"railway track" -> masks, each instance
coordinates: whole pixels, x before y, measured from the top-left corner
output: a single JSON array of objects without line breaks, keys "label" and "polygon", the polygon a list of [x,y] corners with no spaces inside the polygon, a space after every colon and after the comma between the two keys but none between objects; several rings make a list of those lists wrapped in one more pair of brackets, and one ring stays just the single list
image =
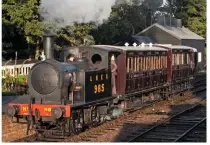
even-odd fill
[{"label": "railway track", "polygon": [[176,142],[203,142],[205,141],[206,143],[206,118],[202,120],[199,123],[194,126],[187,132],[183,136],[176,140]]},{"label": "railway track", "polygon": [[[124,118],[121,120],[117,119],[109,121],[112,122],[113,122],[111,126],[108,127],[103,129],[103,131],[96,132],[90,135],[84,135],[86,136],[79,141],[85,142],[88,142],[93,140],[99,136],[105,134],[110,131],[114,131],[120,129],[122,127],[123,127],[124,122],[130,123],[134,123],[136,122],[134,121],[139,119],[138,114],[138,110],[146,109],[146,108],[150,107],[155,104],[153,103],[148,103],[143,106],[138,108],[138,109],[128,111],[128,113],[132,113],[133,114],[132,116],[134,117],[127,116],[127,115],[122,117]],[[22,139],[17,140],[14,142],[69,142],[69,138],[71,142],[71,136],[66,138],[59,138],[45,137],[37,138],[37,136],[35,133],[34,135],[28,136]],[[140,132],[138,131],[135,133],[130,136],[134,136],[143,131],[147,131],[140,126],[137,128],[140,128]],[[127,137],[125,140],[121,140],[124,141],[128,141]],[[91,128],[86,131],[93,129]],[[153,126],[153,125],[154,124],[150,125]],[[135,124],[134,127],[135,129]],[[157,103],[156,101],[155,103]],[[146,128],[148,128],[147,126]]]},{"label": "railway track", "polygon": [[[189,134],[189,133],[196,129],[196,128],[206,120],[206,108],[200,104],[197,104],[190,108],[185,110],[182,112],[178,114],[173,116],[170,118],[151,128],[142,133],[135,137],[129,140],[129,142],[178,142],[188,138],[186,138]],[[205,139],[201,140],[204,142],[207,140]],[[205,132],[205,130],[201,130],[204,132]]]},{"label": "railway track", "polygon": [[[37,136],[35,135],[30,135],[32,136],[28,136],[23,139],[16,140],[15,142],[59,142],[70,141],[68,140],[72,137],[71,136],[67,138],[51,138],[45,137],[37,138]],[[93,140],[99,136],[100,136],[111,130],[116,130],[123,126],[123,125],[119,123],[121,121],[117,121],[118,119],[114,119],[116,120],[111,120],[111,123],[112,121],[114,125],[115,123],[116,122],[117,122],[116,125],[110,126],[112,127],[106,128],[105,128],[103,132],[97,132],[93,134],[90,135],[86,135],[81,141],[86,142]],[[199,93],[200,92],[204,92],[206,89],[206,85],[203,83],[205,79],[202,78],[195,81],[194,86],[191,91],[195,94]],[[159,101],[157,101],[155,102],[146,104],[140,107],[138,107],[134,109],[128,111],[128,113],[134,113],[139,110],[147,108],[153,105]],[[138,120],[138,117],[134,117],[129,119],[125,117],[123,118],[128,122],[132,123],[133,121]],[[135,132],[137,133],[132,133],[130,136],[132,137],[137,135],[147,130],[141,128],[140,131]],[[130,140],[126,138],[125,140],[121,140],[124,141],[128,141]],[[87,129],[89,130],[93,129],[91,128],[92,129]],[[129,136],[128,137],[129,139]]]}]

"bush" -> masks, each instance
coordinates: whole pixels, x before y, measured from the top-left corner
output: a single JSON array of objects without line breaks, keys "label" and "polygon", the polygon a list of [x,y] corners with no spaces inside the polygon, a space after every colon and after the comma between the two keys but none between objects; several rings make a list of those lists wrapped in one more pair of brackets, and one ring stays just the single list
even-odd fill
[{"label": "bush", "polygon": [[29,78],[26,76],[18,76],[17,78],[9,76],[6,76],[6,78],[2,79],[2,92],[5,93],[1,95],[3,95],[10,93],[16,93],[25,94],[28,90],[27,79]]}]

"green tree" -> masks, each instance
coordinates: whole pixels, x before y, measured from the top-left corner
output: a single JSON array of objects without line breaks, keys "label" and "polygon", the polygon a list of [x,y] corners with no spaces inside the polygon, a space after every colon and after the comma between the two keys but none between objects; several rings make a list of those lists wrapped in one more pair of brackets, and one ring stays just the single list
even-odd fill
[{"label": "green tree", "polygon": [[162,4],[162,0],[131,0],[129,1],[123,1],[125,2],[120,1],[116,1],[118,4],[112,7],[112,12],[109,18],[105,23],[100,26],[95,30],[92,33],[95,39],[97,44],[114,44],[118,42],[126,39],[130,36],[135,34],[141,31],[155,22],[155,13]]},{"label": "green tree", "polygon": [[206,38],[206,0],[189,0],[189,2],[187,6],[187,13],[189,17],[188,18],[187,23],[187,27],[194,32],[201,36]]},{"label": "green tree", "polygon": [[[39,17],[39,8],[40,0],[3,0],[2,7],[2,18],[3,26],[9,28],[8,32],[3,31],[3,42],[5,37],[6,38],[17,34],[15,33],[17,33],[23,37],[28,44],[35,44],[40,43],[41,37],[42,39],[43,29],[43,25]],[[10,43],[13,43],[14,39],[13,41],[11,38]]]},{"label": "green tree", "polygon": [[167,5],[161,10],[167,12],[173,16],[173,15],[177,18],[182,19],[182,22],[184,26],[188,28],[192,31],[203,37],[206,37],[206,0],[168,0],[168,5]]},{"label": "green tree", "polygon": [[90,45],[95,44],[94,38],[90,35],[90,31],[93,29],[94,25],[90,23],[86,24],[79,24],[75,23],[75,24],[71,26],[67,26],[60,28],[57,32],[57,34],[56,45],[58,49],[61,49],[61,47],[66,46],[79,46]]}]

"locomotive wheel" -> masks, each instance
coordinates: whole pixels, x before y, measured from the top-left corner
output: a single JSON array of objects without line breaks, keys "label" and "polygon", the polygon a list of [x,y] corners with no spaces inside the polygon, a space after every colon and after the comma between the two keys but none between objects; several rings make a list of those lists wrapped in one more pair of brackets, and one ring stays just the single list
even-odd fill
[{"label": "locomotive wheel", "polygon": [[92,108],[90,116],[91,118],[91,122],[90,126],[95,127],[99,125],[100,125],[101,121],[100,123],[100,116],[99,112],[98,107],[94,106],[96,107]]},{"label": "locomotive wheel", "polygon": [[73,134],[78,134],[82,132],[83,132],[84,128],[84,116],[83,112],[84,114],[83,110],[77,110],[73,112],[73,115],[71,119],[71,124],[70,122],[71,126],[71,130]]}]

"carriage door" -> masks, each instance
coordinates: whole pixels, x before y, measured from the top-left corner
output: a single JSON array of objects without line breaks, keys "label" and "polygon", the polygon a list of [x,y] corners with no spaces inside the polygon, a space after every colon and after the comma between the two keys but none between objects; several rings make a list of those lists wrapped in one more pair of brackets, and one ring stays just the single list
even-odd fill
[{"label": "carriage door", "polygon": [[117,94],[123,94],[125,93],[126,83],[126,54],[122,53],[123,54],[118,55],[116,59],[117,69],[116,84],[116,88]]}]

